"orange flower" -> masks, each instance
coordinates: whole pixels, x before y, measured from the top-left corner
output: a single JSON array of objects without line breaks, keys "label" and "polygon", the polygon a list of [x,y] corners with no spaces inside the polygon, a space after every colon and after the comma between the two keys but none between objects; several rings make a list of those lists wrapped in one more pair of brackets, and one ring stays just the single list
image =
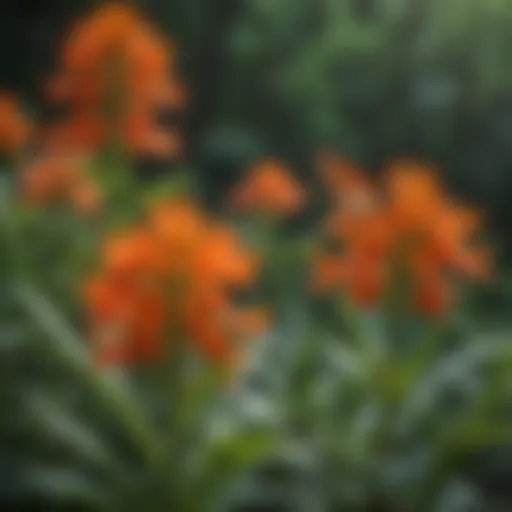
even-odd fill
[{"label": "orange flower", "polygon": [[127,4],[120,2],[111,2],[101,6],[87,16],[78,24],[74,28],[63,49],[63,61],[65,68],[73,72],[88,70],[98,65],[99,60],[105,57],[108,52],[120,47],[136,27],[139,17],[135,10]]},{"label": "orange flower", "polygon": [[97,185],[93,181],[83,178],[82,178],[72,186],[70,190],[70,200],[76,211],[85,215],[91,215],[98,212],[102,203],[102,196],[101,191]]},{"label": "orange flower", "polygon": [[333,201],[333,208],[326,220],[325,227],[330,236],[336,238],[355,237],[359,240],[369,240],[369,231],[374,231],[374,238],[385,237],[389,235],[389,230],[378,201],[378,195],[374,186],[361,170],[352,164],[329,154],[323,154],[319,156],[320,175]]},{"label": "orange flower", "polygon": [[214,227],[208,231],[201,241],[200,246],[191,262],[191,278],[203,287],[214,286],[245,286],[253,279],[257,263],[255,257],[243,248],[234,234],[225,228]]},{"label": "orange flower", "polygon": [[432,227],[430,249],[433,256],[464,273],[482,277],[488,274],[489,268],[485,263],[485,252],[480,248],[476,248],[468,242],[477,231],[480,225],[480,216],[474,211],[453,205],[449,205],[439,217]]},{"label": "orange flower", "polygon": [[181,262],[185,262],[189,263],[189,259],[192,252],[198,245],[206,234],[207,228],[207,221],[204,215],[195,204],[187,200],[178,200],[171,202],[158,205],[150,212],[149,221],[151,228],[160,241],[168,256],[169,268],[175,268],[175,265]]},{"label": "orange flower", "polygon": [[268,327],[269,321],[269,316],[267,312],[261,309],[253,308],[240,310],[234,307],[225,295],[215,290],[202,290],[192,290],[185,299],[184,320],[186,331],[191,334],[192,341],[204,352],[210,357],[217,361],[226,362],[233,362],[240,348],[233,341],[249,335],[258,335]]},{"label": "orange flower", "polygon": [[183,87],[170,69],[175,63],[173,47],[133,8],[122,3],[113,2],[102,6],[79,22],[64,45],[62,60],[62,71],[48,83],[48,93],[53,102],[68,102],[69,114],[65,124],[49,130],[49,134],[59,139],[59,144],[69,147],[91,150],[114,139],[122,141],[130,152],[168,157],[177,157],[181,148],[181,141],[177,134],[160,127],[156,119],[158,111],[167,107],[181,108],[186,100]]},{"label": "orange flower", "polygon": [[129,85],[129,90],[131,97],[131,102],[139,106],[144,103],[150,107],[161,106],[179,108],[184,106],[186,98],[185,91],[180,81],[170,69],[176,65],[175,48],[151,27],[144,25],[140,25],[132,36],[127,42],[126,49],[127,72],[126,79]]},{"label": "orange flower", "polygon": [[228,304],[226,296],[216,291],[202,289],[198,290],[192,289],[185,295],[184,301],[183,318],[184,329],[188,333],[192,341],[199,349],[209,357],[216,361],[232,361],[234,353],[234,348],[231,340],[221,323],[225,311]]},{"label": "orange flower", "polygon": [[313,272],[313,279],[311,289],[315,292],[321,292],[338,288],[347,282],[348,274],[348,270],[345,258],[339,255],[335,255],[333,256],[328,254],[326,255],[320,255],[314,263]]},{"label": "orange flower", "polygon": [[128,68],[128,75],[129,83],[141,85],[145,83],[152,83],[160,81],[166,81],[167,77],[167,70],[169,63],[174,63],[174,49],[171,45],[166,43],[165,39],[161,35],[157,34],[153,27],[143,24],[138,24],[134,32],[126,41],[126,53]]},{"label": "orange flower", "polygon": [[[355,301],[368,307],[379,299],[386,287],[396,286],[388,269],[392,259],[409,272],[415,299],[419,310],[430,315],[441,314],[451,302],[454,284],[449,275],[455,271],[470,278],[484,278],[490,274],[489,252],[471,240],[481,224],[479,215],[473,211],[455,204],[443,189],[434,171],[427,166],[413,162],[401,161],[393,165],[386,176],[386,195],[379,195],[359,171],[332,158],[328,160],[323,159],[324,174],[331,189],[335,189],[340,198],[327,224],[327,232],[330,237],[342,241],[343,247],[336,255],[320,258],[315,267],[315,277],[325,289],[342,281]],[[358,202],[365,208],[353,208],[347,198],[353,197],[354,193],[368,201]]]},{"label": "orange flower", "polygon": [[[178,332],[204,355],[216,361],[230,362],[237,352],[237,340],[264,327],[265,321],[261,311],[237,309],[230,295],[232,291],[249,285],[255,273],[255,258],[244,249],[234,233],[210,220],[190,201],[181,199],[153,207],[144,223],[121,234],[111,236],[106,240],[100,276],[86,287],[86,304],[92,324],[93,340],[103,354],[108,353],[109,357],[99,357],[104,362],[136,362],[149,352],[154,355],[162,352],[164,333]],[[102,336],[106,331],[109,344]],[[155,312],[147,319],[148,310]]]},{"label": "orange flower", "polygon": [[247,210],[281,216],[291,215],[301,209],[306,201],[305,192],[301,185],[281,163],[273,160],[258,163],[250,172],[248,177],[232,192],[232,206],[238,209]]},{"label": "orange flower", "polygon": [[41,137],[44,148],[54,152],[59,151],[67,152],[71,151],[80,152],[88,152],[98,146],[105,137],[106,131],[99,117],[87,112],[78,112],[73,117],[46,127],[42,130]]},{"label": "orange flower", "polygon": [[374,260],[362,257],[351,261],[350,267],[351,271],[350,277],[347,284],[350,295],[356,303],[366,307],[371,307],[381,298],[384,288],[386,280],[385,265],[382,260]]},{"label": "orange flower", "polygon": [[423,274],[416,277],[415,290],[416,297],[415,298],[418,309],[425,314],[429,316],[441,316],[449,307],[453,299],[453,292],[448,280],[438,273],[434,272],[430,274]]},{"label": "orange flower", "polygon": [[129,116],[125,123],[125,140],[127,148],[132,154],[142,154],[160,157],[178,157],[181,153],[182,145],[181,140],[178,134],[158,127],[151,118],[144,112],[141,116],[136,113]]},{"label": "orange flower", "polygon": [[46,153],[31,162],[22,169],[20,178],[21,192],[24,199],[31,203],[39,205],[56,204],[72,204],[78,212],[85,214],[95,213],[101,205],[101,194],[99,188],[85,172],[82,159],[77,155],[71,155],[59,153]]},{"label": "orange flower", "polygon": [[329,153],[321,153],[318,158],[318,166],[320,176],[329,194],[334,200],[335,206],[349,212],[358,213],[362,213],[373,210],[377,200],[375,190],[372,184],[364,175],[363,171],[350,162]]},{"label": "orange flower", "polygon": [[443,214],[446,208],[447,200],[434,170],[425,165],[408,161],[400,161],[391,166],[387,174],[387,185],[390,203],[390,209],[393,216],[393,221],[399,229],[410,232],[423,231],[432,227],[437,217]]},{"label": "orange flower", "polygon": [[56,190],[60,189],[60,184],[50,167],[50,173],[44,162],[34,162],[25,167],[22,171],[21,182],[22,193],[25,199],[32,203],[45,203],[52,200],[56,194]]},{"label": "orange flower", "polygon": [[72,182],[79,173],[78,161],[72,158],[68,158],[63,156],[45,155],[29,163],[22,171],[22,187],[26,197],[31,200],[36,201],[50,201],[59,198],[64,194],[68,184]]},{"label": "orange flower", "polygon": [[21,111],[17,100],[14,95],[4,91],[0,91],[0,153],[12,153],[20,150],[28,139],[30,132],[30,126],[27,118]]},{"label": "orange flower", "polygon": [[376,188],[360,169],[349,162],[330,154],[321,154],[318,160],[320,174],[333,200],[333,208],[329,215],[325,224],[326,234],[332,239],[343,245],[343,249],[336,254],[323,256],[316,263],[314,276],[318,289],[328,290],[344,284],[355,301],[366,306],[372,305],[380,296],[384,285],[384,261],[387,257],[394,236],[387,213],[382,208]]},{"label": "orange flower", "polygon": [[157,240],[143,228],[138,228],[119,235],[113,235],[107,239],[105,243],[104,260],[104,268],[108,274],[118,276],[127,276],[132,278],[142,275],[157,275],[162,272],[165,265],[165,256]]},{"label": "orange flower", "polygon": [[85,301],[88,308],[91,322],[91,337],[93,341],[95,358],[102,364],[113,365],[138,362],[153,361],[161,355],[161,347],[160,342],[165,324],[165,311],[164,304],[160,296],[151,290],[134,287],[132,283],[104,278],[97,278],[86,284],[85,295]]},{"label": "orange flower", "polygon": [[472,277],[482,277],[489,274],[489,262],[485,256],[486,252],[472,240],[482,224],[480,215],[475,211],[455,204],[453,200],[445,194],[433,171],[427,167],[412,163],[408,164],[401,164],[391,169],[388,179],[390,194],[390,204],[392,222],[403,238],[407,237],[414,244],[411,249],[414,253],[438,266],[459,271]]}]

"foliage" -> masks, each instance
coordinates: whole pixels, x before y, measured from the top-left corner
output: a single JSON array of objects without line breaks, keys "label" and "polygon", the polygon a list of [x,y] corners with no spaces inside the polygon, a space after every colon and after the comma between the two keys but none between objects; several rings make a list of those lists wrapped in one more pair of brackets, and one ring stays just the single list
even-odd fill
[{"label": "foliage", "polygon": [[[53,79],[45,82],[45,104],[54,115],[29,122],[16,95],[0,96],[0,321],[2,432],[1,461],[13,479],[10,491],[51,503],[101,510],[296,510],[497,511],[510,508],[511,497],[498,492],[500,467],[506,481],[510,474],[510,325],[486,326],[472,300],[478,278],[507,275],[472,238],[478,229],[489,238],[509,204],[506,194],[506,116],[497,108],[510,96],[506,54],[512,3],[505,1],[444,2],[303,0],[153,2],[147,2],[161,26],[142,13],[142,2],[105,4],[81,17],[59,47]],[[477,199],[491,218],[491,227],[453,197],[453,188]],[[403,155],[438,162],[441,174],[428,164],[395,159]],[[174,34],[178,52],[165,35]]]}]

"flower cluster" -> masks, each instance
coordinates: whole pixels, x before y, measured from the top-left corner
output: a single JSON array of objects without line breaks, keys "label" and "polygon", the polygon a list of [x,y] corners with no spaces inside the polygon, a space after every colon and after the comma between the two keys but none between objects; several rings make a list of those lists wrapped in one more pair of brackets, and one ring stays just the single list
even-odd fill
[{"label": "flower cluster", "polygon": [[108,141],[122,143],[127,150],[134,154],[148,154],[165,157],[176,156],[180,149],[180,139],[177,133],[160,126],[156,118],[163,109],[180,109],[184,102],[184,90],[174,71],[175,65],[172,46],[133,8],[123,3],[109,3],[100,6],[76,25],[63,46],[61,58],[61,72],[48,83],[48,94],[54,102],[67,107],[67,117],[46,129],[46,143],[80,149],[93,149]]},{"label": "flower cluster", "polygon": [[265,323],[265,315],[261,310],[250,307],[236,307],[232,293],[249,285],[257,269],[256,258],[242,246],[235,233],[210,219],[195,205],[185,200],[176,200],[152,208],[143,224],[124,233],[115,235],[106,241],[100,275],[92,278],[85,287],[85,299],[91,323],[91,334],[98,360],[106,364],[149,362],[155,360],[181,340],[185,340],[213,361],[230,362],[237,352],[237,342],[243,336],[257,332]]},{"label": "flower cluster", "polygon": [[300,184],[283,164],[275,160],[264,160],[253,167],[244,181],[233,190],[231,200],[231,204],[234,209],[278,216],[289,216],[301,209],[306,201],[305,192]]},{"label": "flower cluster", "polygon": [[454,201],[443,189],[433,169],[413,161],[400,161],[391,166],[385,177],[384,187],[378,188],[359,170],[349,163],[330,155],[324,155],[320,161],[320,172],[335,202],[325,226],[328,237],[339,245],[334,251],[322,253],[317,262],[314,279],[316,288],[324,290],[342,285],[346,287],[350,295],[357,303],[369,306],[382,298],[389,287],[398,285],[391,282],[397,275],[392,269],[400,268],[405,275],[417,308],[426,314],[437,315],[443,312],[452,300],[453,280],[460,276],[478,279],[489,275],[489,256],[484,246],[474,239],[482,222],[478,213]]},{"label": "flower cluster", "polygon": [[20,182],[22,198],[31,204],[40,205],[71,205],[78,213],[89,214],[97,212],[101,204],[102,196],[100,188],[86,171],[83,159],[77,155],[61,153],[54,154],[50,153],[43,153],[25,165],[22,169]]}]

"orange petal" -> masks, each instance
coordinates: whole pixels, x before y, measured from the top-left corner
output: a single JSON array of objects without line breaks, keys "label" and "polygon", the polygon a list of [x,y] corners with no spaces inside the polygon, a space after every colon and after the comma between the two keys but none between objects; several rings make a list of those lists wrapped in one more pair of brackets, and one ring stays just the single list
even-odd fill
[{"label": "orange petal", "polygon": [[447,310],[450,305],[452,297],[452,291],[447,281],[440,276],[431,275],[428,279],[422,279],[418,284],[416,290],[416,301],[418,309],[423,313],[429,316],[435,317],[439,316]]},{"label": "orange petal", "polygon": [[334,289],[346,283],[349,269],[346,261],[344,258],[337,256],[323,256],[315,261],[314,268],[312,286],[312,291],[316,293]]},{"label": "orange petal", "polygon": [[232,191],[231,200],[232,207],[250,211],[280,215],[290,215],[298,211],[304,204],[306,200],[305,190],[284,165],[277,161],[267,160],[256,164],[242,183]]}]

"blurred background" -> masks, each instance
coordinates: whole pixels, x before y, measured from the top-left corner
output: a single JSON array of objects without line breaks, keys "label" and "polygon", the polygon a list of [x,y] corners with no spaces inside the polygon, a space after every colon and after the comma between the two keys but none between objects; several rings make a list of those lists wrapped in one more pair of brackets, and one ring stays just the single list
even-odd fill
[{"label": "blurred background", "polygon": [[[299,173],[307,175],[312,152],[319,143],[332,145],[373,171],[397,155],[413,155],[437,162],[457,188],[490,207],[495,227],[506,228],[509,154],[510,86],[508,59],[510,40],[511,6],[507,0],[455,0],[448,5],[440,0],[340,0],[207,1],[139,0],[145,11],[176,43],[181,72],[190,88],[193,107],[188,120],[190,155],[203,164],[202,172],[213,181],[212,188],[222,188],[244,161],[250,160],[254,153],[281,155],[295,164]],[[49,0],[38,2],[6,0],[2,3],[1,85],[20,90],[38,113],[44,80],[53,69],[58,48],[71,21],[84,12],[94,2],[83,0],[72,2]]]},{"label": "blurred background", "polygon": [[[508,243],[510,147],[508,141],[511,119],[511,87],[509,57],[512,8],[508,0],[454,0],[448,5],[441,0],[261,0],[255,1],[215,0],[137,0],[154,22],[173,38],[178,50],[179,68],[189,88],[192,106],[186,117],[187,144],[191,159],[200,169],[213,202],[255,155],[274,155],[290,161],[299,175],[310,178],[312,155],[319,144],[333,147],[375,172],[397,155],[420,157],[437,163],[456,190],[486,207],[492,225]],[[46,0],[39,2],[4,0],[1,7],[1,85],[21,91],[35,112],[41,114],[42,85],[55,65],[56,51],[70,23],[94,2]]]},{"label": "blurred background", "polygon": [[[189,93],[190,107],[177,121],[186,142],[186,165],[196,169],[204,198],[213,210],[221,207],[228,191],[255,159],[271,155],[289,163],[292,170],[313,190],[319,189],[314,171],[314,160],[319,147],[332,148],[377,175],[397,156],[418,158],[438,165],[450,189],[486,211],[489,235],[497,249],[500,271],[497,285],[478,298],[478,312],[486,322],[505,323],[512,312],[512,230],[510,226],[512,208],[512,0],[140,0],[135,2],[176,43],[178,68]],[[40,120],[50,115],[43,100],[43,84],[56,68],[55,56],[70,23],[94,3],[90,0],[1,0],[0,5],[0,88],[19,91],[30,114]],[[22,483],[9,463],[3,471],[0,457],[0,499],[27,510],[41,510],[41,501],[26,502],[27,492],[16,492]],[[321,194],[293,224],[291,229],[306,230],[323,209]],[[506,492],[512,480],[512,470],[498,471],[500,476],[478,475],[483,486]],[[145,180],[174,172],[174,166],[146,160]],[[467,465],[469,472],[478,472],[479,462]]]}]

